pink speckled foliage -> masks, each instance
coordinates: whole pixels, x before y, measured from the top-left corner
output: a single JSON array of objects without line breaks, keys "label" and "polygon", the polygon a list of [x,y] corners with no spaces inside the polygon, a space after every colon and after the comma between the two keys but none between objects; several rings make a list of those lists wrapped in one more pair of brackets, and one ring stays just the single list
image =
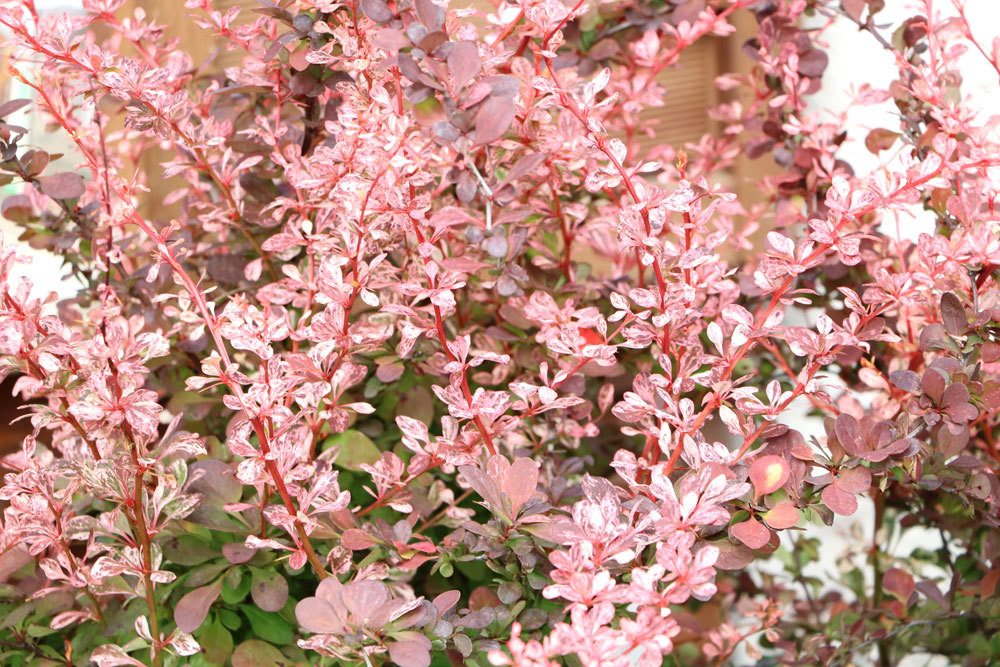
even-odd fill
[{"label": "pink speckled foliage", "polygon": [[[960,665],[988,665],[1000,659],[998,427],[1000,420],[1000,148],[993,118],[966,94],[958,64],[972,57],[1000,72],[1000,44],[977,41],[961,0],[921,1],[899,26],[881,23],[883,0],[502,0],[487,12],[430,0],[263,0],[256,11],[218,10],[207,0],[187,0],[189,19],[236,64],[224,69],[193,60],[152,16],[116,0],[85,0],[83,14],[39,15],[32,0],[2,0],[11,75],[33,90],[33,99],[0,105],[0,178],[17,189],[1,206],[27,242],[58,254],[81,289],[61,302],[16,277],[17,243],[8,237],[0,251],[0,374],[13,376],[34,434],[3,460],[0,613],[0,662],[6,665],[453,665],[582,666],[894,664],[913,652],[938,653]],[[743,72],[717,78],[725,102],[709,111],[718,131],[683,147],[660,142],[640,111],[670,98],[657,75],[702,40],[740,40]],[[836,21],[856,24],[856,39],[882,45],[899,72],[887,90],[855,86],[856,104],[888,104],[884,126],[857,133],[842,118],[807,107],[829,66],[826,29]],[[13,120],[27,104],[74,145],[57,168]],[[833,547],[822,524],[855,525],[839,571],[814,565]],[[863,141],[880,167],[856,173],[841,148]],[[752,183],[733,182],[734,164],[745,157],[757,161]],[[895,549],[906,535],[919,535],[917,550]],[[735,36],[738,16],[756,32]]]}]

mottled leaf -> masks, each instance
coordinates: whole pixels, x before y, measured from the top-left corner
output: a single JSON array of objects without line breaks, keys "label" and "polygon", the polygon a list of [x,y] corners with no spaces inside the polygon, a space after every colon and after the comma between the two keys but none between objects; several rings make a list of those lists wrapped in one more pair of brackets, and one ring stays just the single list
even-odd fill
[{"label": "mottled leaf", "polygon": [[255,604],[263,610],[273,612],[282,609],[289,597],[289,590],[287,581],[282,575],[274,571],[264,570],[254,568],[252,574],[251,596]]},{"label": "mottled leaf", "polygon": [[889,378],[892,383],[899,388],[911,393],[919,393],[921,385],[920,376],[915,372],[907,370],[899,370],[890,372]]},{"label": "mottled leaf", "polygon": [[755,492],[755,496],[760,497],[774,492],[781,488],[788,480],[790,473],[790,469],[786,460],[782,457],[773,455],[756,458],[750,466],[749,476]]},{"label": "mottled leaf", "polygon": [[502,485],[511,507],[512,514],[517,515],[519,511],[535,492],[538,479],[538,465],[534,460],[527,458],[517,458],[508,471]]},{"label": "mottled leaf", "polygon": [[378,544],[378,541],[365,531],[358,529],[347,529],[341,537],[341,545],[346,548],[355,551],[368,549]]}]

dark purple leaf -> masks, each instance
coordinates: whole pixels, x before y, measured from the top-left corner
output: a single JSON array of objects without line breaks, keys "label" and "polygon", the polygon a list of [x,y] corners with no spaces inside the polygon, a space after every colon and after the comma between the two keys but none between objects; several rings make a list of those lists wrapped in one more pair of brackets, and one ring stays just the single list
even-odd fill
[{"label": "dark purple leaf", "polygon": [[925,351],[929,351],[941,349],[948,350],[957,350],[957,347],[947,334],[944,325],[939,323],[933,323],[924,327],[920,334],[919,341],[920,348]]},{"label": "dark purple leaf", "polygon": [[889,374],[889,378],[892,383],[899,388],[911,393],[919,393],[921,386],[921,380],[919,375],[913,371],[905,370],[893,371]]},{"label": "dark purple leaf", "polygon": [[284,46],[295,39],[299,39],[298,32],[290,31],[282,35],[272,43],[268,50],[263,57],[263,61],[270,61],[276,57]]},{"label": "dark purple leaf", "polygon": [[725,539],[712,541],[711,544],[715,546],[719,549],[719,556],[717,561],[715,567],[721,570],[731,571],[740,570],[744,568],[752,562],[754,558],[753,552],[741,543],[734,543]]},{"label": "dark purple leaf", "polygon": [[940,304],[942,320],[946,329],[950,334],[958,336],[964,335],[968,327],[968,315],[958,296],[951,292],[947,292],[942,295]]},{"label": "dark purple leaf", "polygon": [[39,177],[38,182],[44,194],[56,200],[65,200],[78,198],[84,194],[85,190],[85,184],[83,178],[78,174],[70,172],[63,172],[48,176]]},{"label": "dark purple leaf", "polygon": [[810,78],[816,78],[821,77],[829,62],[829,58],[825,51],[817,49],[811,49],[800,56],[798,71],[802,76]]},{"label": "dark purple leaf", "polygon": [[7,101],[0,105],[0,118],[4,118],[9,115],[14,113],[27,105],[31,104],[31,99],[16,99]]},{"label": "dark purple leaf", "polygon": [[377,23],[386,23],[394,18],[394,14],[387,4],[382,0],[361,0],[360,6],[364,14]]},{"label": "dark purple leaf", "polygon": [[475,124],[475,144],[480,145],[489,144],[503,137],[513,122],[515,115],[515,106],[512,98],[506,97],[490,97],[482,105],[477,112]]},{"label": "dark purple leaf", "polygon": [[47,152],[38,150],[29,150],[22,155],[19,159],[21,169],[27,177],[35,177],[42,173],[50,161],[50,156]]},{"label": "dark purple leaf", "polygon": [[476,43],[469,41],[462,41],[454,44],[448,54],[447,63],[456,90],[460,90],[476,76],[481,70],[481,61]]},{"label": "dark purple leaf", "polygon": [[293,22],[293,15],[288,11],[277,6],[270,2],[268,6],[256,8],[253,11],[276,19],[291,26]]},{"label": "dark purple leaf", "polygon": [[[420,40],[418,45],[420,49],[427,53],[436,53],[440,47],[448,42],[448,36],[441,30],[430,33]],[[431,60],[427,65],[433,69],[441,69],[438,74],[441,79],[447,78],[439,62]]]},{"label": "dark purple leaf", "polygon": [[445,10],[431,0],[416,0],[415,7],[417,16],[421,23],[431,32],[439,30],[443,27],[445,19]]},{"label": "dark purple leaf", "polygon": [[946,387],[946,378],[942,373],[933,368],[928,368],[923,375],[921,383],[921,389],[935,404],[940,404]]},{"label": "dark purple leaf", "polygon": [[854,417],[848,414],[841,414],[836,418],[835,427],[835,431],[837,439],[841,446],[850,451],[853,445],[859,439],[858,428],[858,422]]}]

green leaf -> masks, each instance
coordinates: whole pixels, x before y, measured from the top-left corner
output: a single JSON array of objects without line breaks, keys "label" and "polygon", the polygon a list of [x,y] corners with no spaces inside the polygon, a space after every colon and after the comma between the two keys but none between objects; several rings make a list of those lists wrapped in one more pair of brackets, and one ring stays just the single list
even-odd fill
[{"label": "green leaf", "polygon": [[231,663],[232,667],[277,667],[292,664],[277,648],[263,641],[257,640],[249,640],[240,644],[233,653]]},{"label": "green leaf", "polygon": [[242,625],[242,618],[236,613],[227,609],[219,610],[219,618],[222,624],[227,628],[234,631],[239,629]]},{"label": "green leaf", "polygon": [[293,626],[276,613],[262,611],[255,606],[245,606],[241,610],[246,616],[254,633],[262,639],[280,646],[291,644],[296,640]]},{"label": "green leaf", "polygon": [[358,470],[362,464],[374,464],[383,454],[369,437],[357,430],[350,429],[341,433],[334,435],[327,439],[324,448],[335,447],[339,450],[335,460],[336,465],[347,469]]},{"label": "green leaf", "polygon": [[221,597],[227,604],[234,605],[244,600],[250,591],[252,584],[251,578],[243,576],[243,568],[232,568],[226,575],[223,581],[223,586]]},{"label": "green leaf", "polygon": [[225,665],[233,652],[234,644],[232,636],[221,621],[217,618],[200,632],[197,638],[204,652],[204,656],[209,663],[217,665]]},{"label": "green leaf", "polygon": [[183,566],[193,566],[198,565],[218,557],[219,551],[192,535],[180,535],[171,537],[162,543],[164,555],[170,562]]}]

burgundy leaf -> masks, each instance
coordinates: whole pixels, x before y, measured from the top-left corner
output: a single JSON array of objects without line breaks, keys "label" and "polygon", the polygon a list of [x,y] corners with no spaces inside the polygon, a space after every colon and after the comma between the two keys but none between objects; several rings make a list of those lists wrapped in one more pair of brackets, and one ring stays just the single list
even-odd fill
[{"label": "burgundy leaf", "polygon": [[257,549],[249,547],[242,543],[227,543],[222,546],[222,550],[223,554],[230,563],[237,564],[242,564],[251,560],[256,553]]},{"label": "burgundy leaf", "polygon": [[0,118],[4,118],[27,106],[32,103],[31,99],[20,98],[22,99],[17,99],[9,100],[1,104],[0,105]]},{"label": "burgundy leaf", "polygon": [[853,514],[857,511],[858,505],[855,495],[844,490],[835,482],[823,489],[821,496],[824,503],[835,513],[842,516],[849,516]]},{"label": "burgundy leaf", "polygon": [[850,451],[858,439],[858,421],[852,416],[846,413],[837,416],[835,424],[835,431],[838,442],[846,449]]},{"label": "burgundy leaf", "polygon": [[25,195],[13,195],[6,198],[0,206],[0,212],[4,217],[13,222],[25,222],[34,216],[34,207],[29,197]]},{"label": "burgundy leaf", "polygon": [[730,534],[751,549],[759,549],[765,546],[769,542],[771,535],[770,531],[760,522],[752,518],[730,527]]},{"label": "burgundy leaf", "polygon": [[444,9],[431,0],[416,0],[415,3],[416,14],[421,23],[427,28],[428,32],[438,31],[443,27],[445,19],[445,13]]},{"label": "burgundy leaf", "polygon": [[968,316],[966,311],[958,296],[951,292],[945,292],[941,298],[940,306],[943,323],[948,333],[958,336],[964,335],[968,326]]},{"label": "burgundy leaf", "polygon": [[460,90],[481,71],[481,63],[477,43],[469,41],[461,41],[453,44],[447,58],[448,67],[456,90]]},{"label": "burgundy leaf", "polygon": [[394,18],[394,14],[387,4],[384,0],[361,0],[360,5],[363,12],[369,18],[377,23],[386,23]]},{"label": "burgundy leaf", "polygon": [[512,98],[491,96],[480,106],[475,118],[475,144],[480,145],[489,144],[503,137],[513,122],[515,115],[515,106]]},{"label": "burgundy leaf", "polygon": [[222,587],[222,578],[213,583],[190,591],[179,600],[174,608],[174,620],[178,628],[184,632],[191,633],[198,629],[204,621],[212,605],[221,593]]},{"label": "burgundy leaf", "polygon": [[283,608],[289,596],[288,584],[285,578],[277,572],[261,570],[254,568],[252,573],[251,596],[255,604],[264,611],[275,612]]},{"label": "burgundy leaf", "polygon": [[911,393],[919,393],[921,385],[920,376],[915,372],[907,370],[892,371],[889,375],[890,381],[899,388]]},{"label": "burgundy leaf", "polygon": [[940,404],[946,387],[946,378],[941,372],[934,368],[928,368],[923,375],[921,383],[921,389],[935,404]]},{"label": "burgundy leaf", "polygon": [[882,584],[883,588],[904,604],[908,601],[915,590],[915,581],[912,575],[899,568],[892,568],[883,573]]}]

